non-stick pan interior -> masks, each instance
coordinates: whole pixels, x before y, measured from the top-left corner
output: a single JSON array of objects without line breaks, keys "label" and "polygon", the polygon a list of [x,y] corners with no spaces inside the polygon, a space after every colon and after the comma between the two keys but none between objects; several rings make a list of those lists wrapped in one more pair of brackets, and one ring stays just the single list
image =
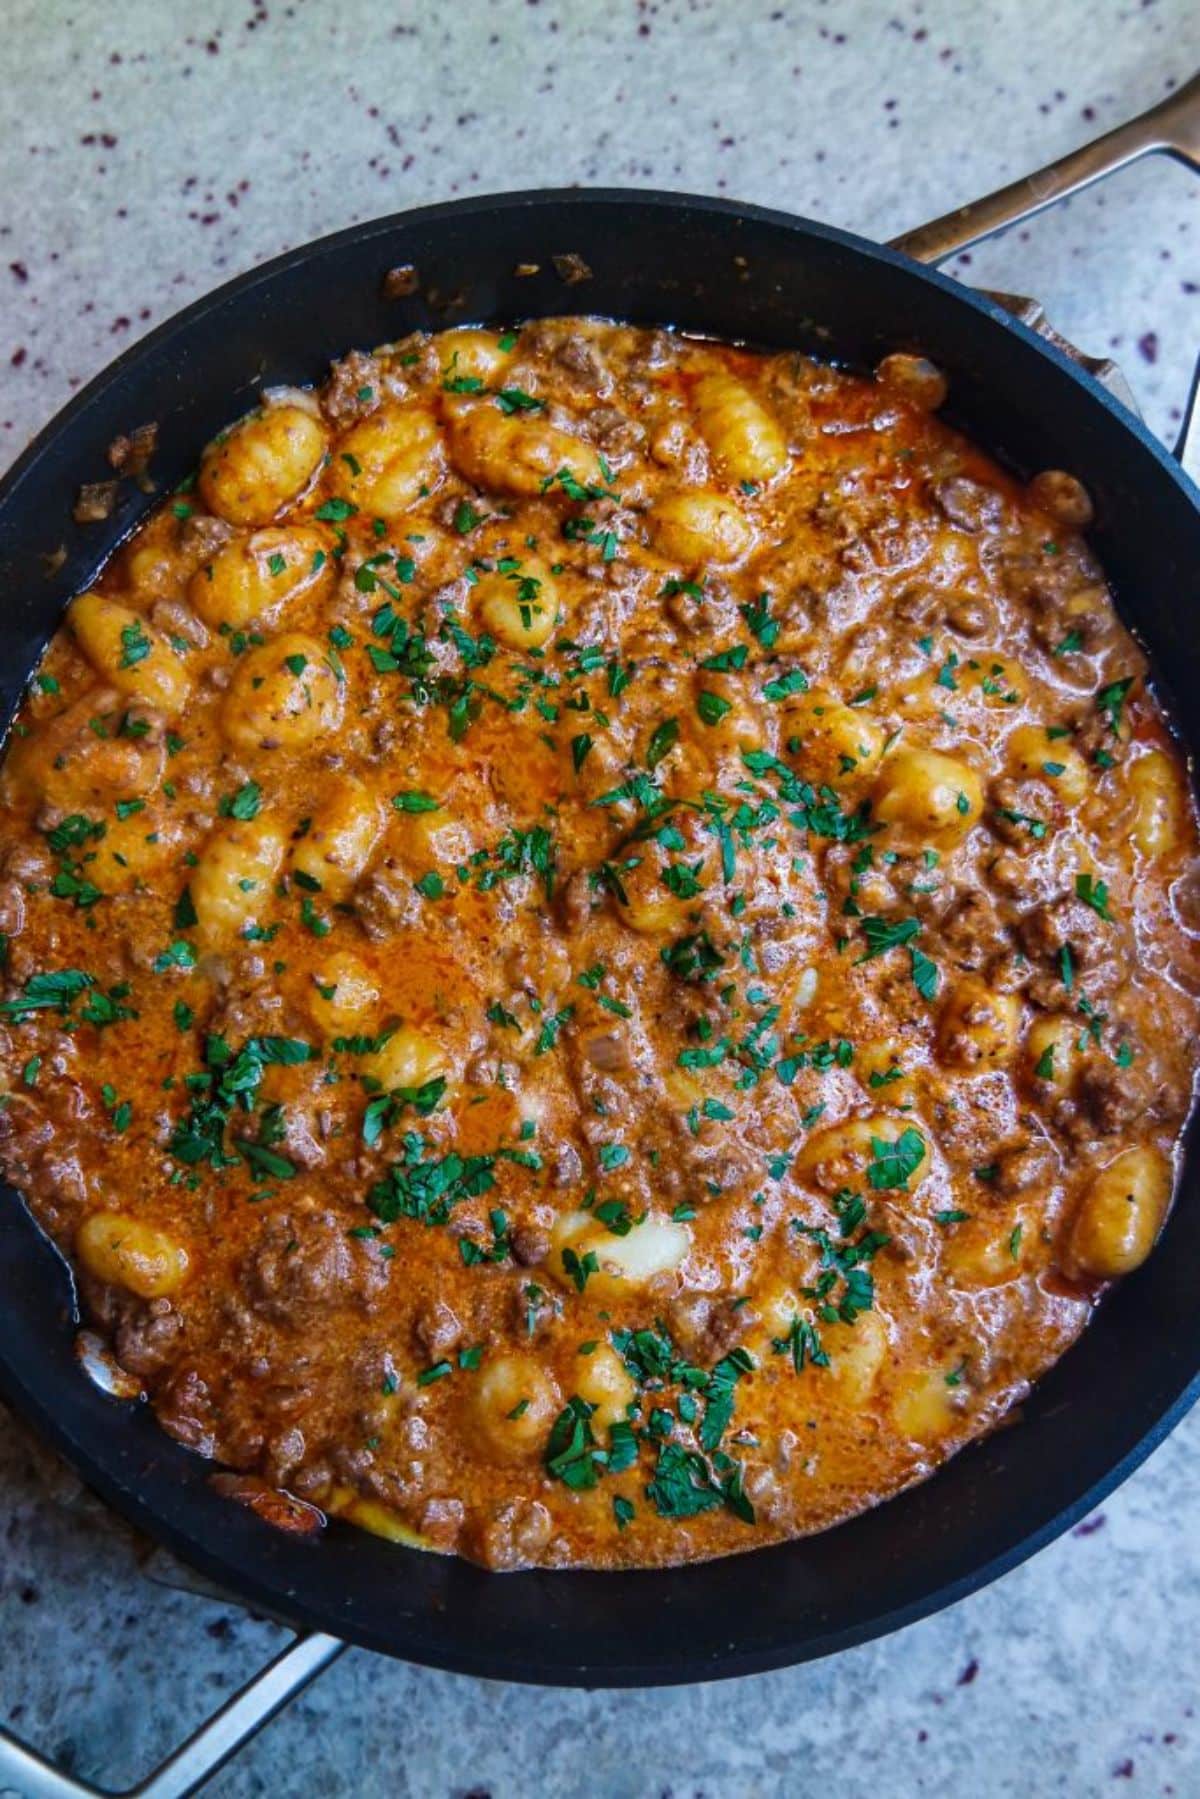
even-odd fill
[{"label": "non-stick pan interior", "polygon": [[[1148,433],[1086,377],[991,305],[885,251],[826,228],[727,203],[639,193],[556,193],[471,201],[374,223],[293,253],[218,291],[135,347],[60,414],[0,487],[0,695],[6,715],[63,606],[152,502],[127,482],[111,519],[86,527],[70,521],[78,486],[108,476],[105,448],[117,434],[152,419],[160,426],[153,472],[163,489],[190,473],[204,440],[253,402],[261,384],[319,380],[330,357],[426,328],[583,310],[870,364],[891,348],[920,348],[950,373],[954,416],[995,452],[1024,467],[1066,466],[1089,486],[1097,507],[1094,541],[1115,583],[1121,610],[1167,675],[1183,734],[1200,741],[1200,635],[1193,626],[1200,572],[1200,499]],[[487,1575],[462,1563],[402,1550],[341,1526],[314,1543],[285,1538],[209,1490],[210,1467],[169,1441],[145,1408],[116,1407],[81,1376],[73,1356],[69,1284],[63,1267],[11,1193],[0,1202],[0,1391],[54,1441],[103,1495],[230,1590],[275,1612],[414,1660],[502,1678],[599,1685],[707,1679],[802,1660],[885,1631],[970,1591],[1064,1529],[1150,1450],[1189,1404],[1200,1375],[1200,1184],[1190,1167],[1158,1251],[1102,1308],[1084,1337],[1029,1398],[1019,1424],[964,1452],[929,1482],[831,1533],[752,1555],[664,1573]],[[419,274],[416,294],[386,298],[385,271],[409,263]]]}]

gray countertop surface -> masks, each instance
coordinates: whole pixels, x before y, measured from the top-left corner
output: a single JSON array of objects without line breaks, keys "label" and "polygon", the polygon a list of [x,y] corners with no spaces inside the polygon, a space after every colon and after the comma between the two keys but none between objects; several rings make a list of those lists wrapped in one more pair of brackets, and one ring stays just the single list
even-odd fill
[{"label": "gray countertop surface", "polygon": [[[8,461],[84,380],[178,307],[258,260],[359,219],[459,193],[549,184],[655,185],[761,201],[885,237],[1034,168],[1156,100],[1200,64],[1200,10],[1188,0],[924,1],[453,0],[443,7],[372,0],[209,0],[205,6],[8,0],[0,49],[0,463]],[[256,1794],[641,1796],[978,1794],[1200,1794],[1197,1631],[1200,1626],[1200,1419],[1192,1417],[1092,1519],[991,1588],[896,1636],[806,1669],[661,1693],[561,1693],[482,1683],[350,1654],[215,1780],[220,1799]],[[0,1415],[0,1716],[80,1775],[129,1782],[284,1639],[273,1625],[147,1581],[125,1532],[92,1506],[63,1506],[27,1441]],[[1154,430],[1173,435],[1200,336],[1200,182],[1157,158],[956,263],[970,282],[1039,295],[1056,324],[1084,348],[1120,359]]]}]

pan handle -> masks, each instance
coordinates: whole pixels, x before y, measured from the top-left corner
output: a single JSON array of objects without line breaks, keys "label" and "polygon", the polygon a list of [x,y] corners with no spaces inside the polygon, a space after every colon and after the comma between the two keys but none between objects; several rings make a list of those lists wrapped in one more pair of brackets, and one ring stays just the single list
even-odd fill
[{"label": "pan handle", "polygon": [[1145,155],[1162,151],[1200,172],[1200,77],[1199,73],[1156,106],[1055,162],[998,190],[893,239],[890,246],[918,261],[935,265],[990,235],[1023,221]]},{"label": "pan handle", "polygon": [[327,1634],[313,1633],[300,1636],[253,1678],[145,1779],[120,1795],[66,1775],[0,1726],[0,1794],[16,1794],[22,1799],[184,1799],[198,1791],[234,1753],[349,1646]]},{"label": "pan handle", "polygon": [[1200,484],[1200,358],[1198,358],[1193,373],[1190,391],[1184,409],[1183,420],[1174,453],[1180,463],[1193,480]]},{"label": "pan handle", "polygon": [[[982,240],[1031,217],[1148,154],[1165,153],[1200,173],[1200,77],[1199,73],[1156,106],[1046,167],[891,240],[889,246],[920,262],[936,265]],[[1198,360],[1174,454],[1186,471],[1200,480],[1200,364]],[[1057,337],[1058,346],[1085,363],[1127,405],[1133,398],[1110,364],[1094,365]],[[1042,331],[1043,323],[1030,320],[1032,328]]]}]

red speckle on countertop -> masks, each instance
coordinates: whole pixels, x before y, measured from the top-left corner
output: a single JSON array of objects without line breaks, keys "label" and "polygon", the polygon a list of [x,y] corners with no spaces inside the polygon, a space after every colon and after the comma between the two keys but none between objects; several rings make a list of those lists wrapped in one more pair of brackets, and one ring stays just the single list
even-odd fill
[{"label": "red speckle on countertop", "polygon": [[960,1687],[967,1686],[973,1683],[978,1675],[980,1668],[980,1664],[977,1658],[971,1657],[957,1678],[956,1685]]}]

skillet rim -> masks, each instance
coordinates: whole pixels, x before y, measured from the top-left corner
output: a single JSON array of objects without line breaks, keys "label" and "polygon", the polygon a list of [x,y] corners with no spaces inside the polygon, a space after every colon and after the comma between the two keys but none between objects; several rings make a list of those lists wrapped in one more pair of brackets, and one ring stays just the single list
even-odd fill
[{"label": "skillet rim", "polygon": [[[898,1603],[841,1626],[827,1625],[765,1643],[730,1644],[719,1660],[684,1643],[640,1658],[633,1642],[618,1655],[564,1659],[554,1641],[505,1654],[494,1642],[479,1648],[471,1634],[469,1602],[457,1627],[438,1619],[434,1644],[424,1639],[420,1620],[396,1633],[338,1614],[336,1601],[300,1588],[286,1571],[287,1555],[270,1555],[238,1509],[205,1494],[209,1507],[221,1503],[223,1529],[196,1530],[178,1521],[169,1504],[176,1456],[193,1465],[197,1459],[168,1440],[145,1405],[122,1417],[122,1430],[142,1488],[122,1469],[120,1448],[104,1460],[76,1441],[62,1409],[16,1363],[5,1340],[6,1321],[0,1315],[0,1396],[44,1435],[117,1512],[237,1597],[298,1628],[333,1631],[367,1647],[451,1671],[538,1684],[610,1687],[669,1684],[735,1676],[804,1662],[881,1636],[947,1607],[1006,1572],[1066,1531],[1124,1480],[1165,1438],[1200,1395],[1200,1360],[1190,1351],[1194,1371],[1168,1381],[1172,1393],[1145,1430],[1074,1498],[1031,1527],[1006,1532],[999,1548]],[[943,292],[954,304],[1017,337],[1055,366],[1134,439],[1198,514],[1200,492],[1157,438],[1077,364],[988,298],[882,244],[787,212],[715,197],[641,188],[553,188],[468,196],[370,219],[281,253],[206,293],[143,337],[83,387],[39,432],[0,479],[0,521],[37,475],[44,458],[85,425],[90,407],[119,388],[127,372],[177,339],[182,343],[210,313],[314,258],[443,221],[524,208],[533,221],[539,209],[621,207],[691,212],[779,228],[798,242],[816,237],[871,264],[900,269]],[[551,1582],[558,1588],[620,1581],[621,1572],[537,1571],[506,1576],[506,1582]],[[34,1232],[43,1256],[48,1244],[22,1203],[0,1213],[0,1256],[9,1236]],[[710,1562],[627,1574],[625,1579],[649,1587],[701,1575]],[[786,1556],[793,1543],[748,1552],[762,1565]],[[166,1502],[148,1500],[143,1488],[165,1482]],[[175,1511],[207,1509],[189,1492]],[[149,496],[128,525],[131,530],[157,501]],[[495,1579],[471,1568],[458,1585]],[[399,1570],[410,1551],[387,1547]],[[80,1388],[106,1403],[77,1373]],[[224,1536],[224,1553],[211,1545]]]},{"label": "skillet rim", "polygon": [[125,370],[219,305],[311,258],[350,243],[361,244],[405,228],[504,207],[521,206],[531,212],[561,204],[589,206],[644,204],[653,207],[679,208],[775,226],[813,236],[919,277],[961,304],[1018,337],[1068,375],[1133,435],[1199,511],[1200,487],[1141,418],[1113,396],[1087,369],[988,295],[886,244],[805,216],[747,202],[668,189],[589,187],[502,190],[414,207],[361,222],[311,240],[257,264],[202,294],[138,339],[83,386],[47,422],[0,475],[0,513],[54,441],[75,424],[93,401],[117,383]]}]

